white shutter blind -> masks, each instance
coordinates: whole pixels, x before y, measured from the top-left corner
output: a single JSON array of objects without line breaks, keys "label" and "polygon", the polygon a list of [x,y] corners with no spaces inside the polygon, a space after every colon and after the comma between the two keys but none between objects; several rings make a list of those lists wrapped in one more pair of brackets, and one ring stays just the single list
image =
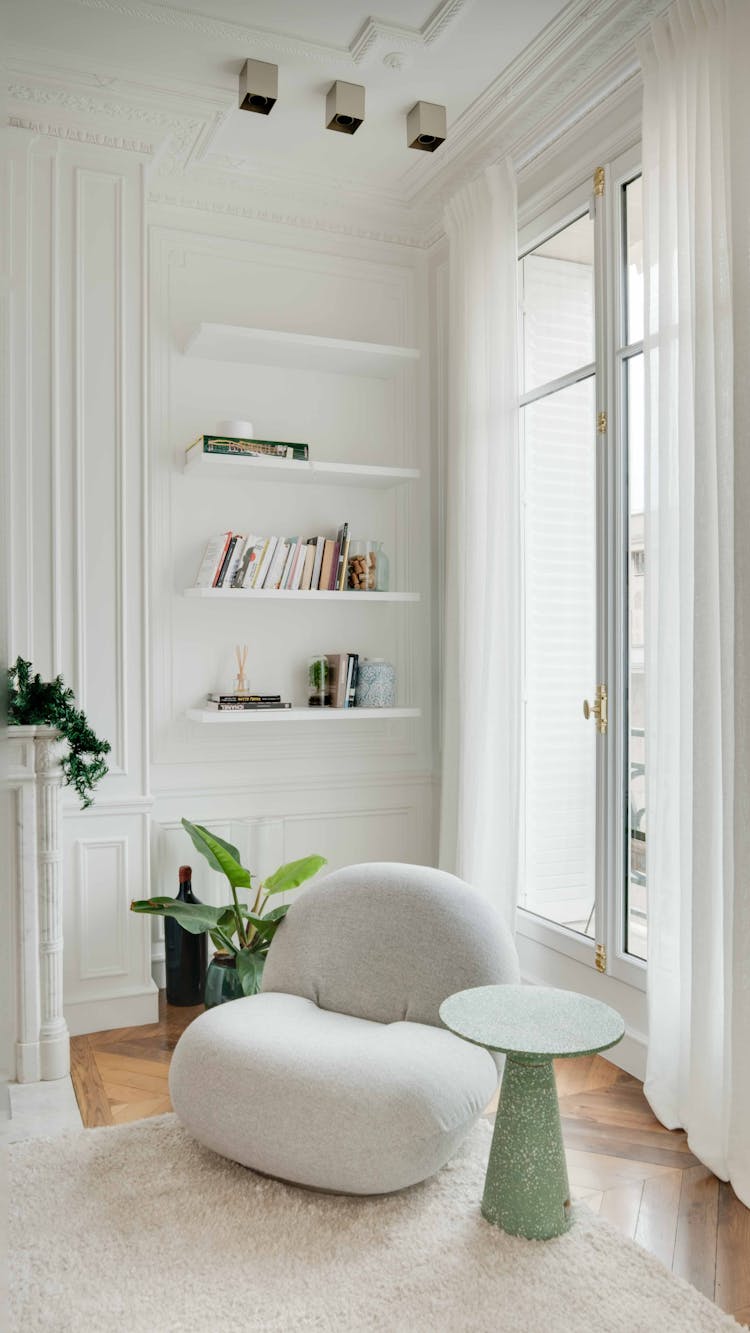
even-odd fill
[{"label": "white shutter blind", "polygon": [[[582,699],[592,697],[596,682],[596,450],[594,376],[527,405],[522,412],[524,463],[525,691],[524,860],[522,905],[554,921],[583,927],[593,906],[595,887],[595,727],[582,718]],[[593,275],[590,265],[531,255],[524,262],[526,383],[539,385],[588,362],[591,348]]]}]

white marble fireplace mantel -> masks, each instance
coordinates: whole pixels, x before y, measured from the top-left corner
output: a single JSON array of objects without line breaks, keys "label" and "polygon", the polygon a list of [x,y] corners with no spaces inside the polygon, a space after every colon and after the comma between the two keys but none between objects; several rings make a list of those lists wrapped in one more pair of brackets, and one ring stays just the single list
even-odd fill
[{"label": "white marble fireplace mantel", "polygon": [[6,729],[8,786],[15,797],[16,855],[11,889],[14,896],[15,1044],[15,1080],[22,1083],[65,1078],[70,1068],[69,1030],[63,1014],[63,941],[62,926],[63,894],[62,789],[64,778],[61,761],[65,748],[58,731],[51,727],[11,726]]}]

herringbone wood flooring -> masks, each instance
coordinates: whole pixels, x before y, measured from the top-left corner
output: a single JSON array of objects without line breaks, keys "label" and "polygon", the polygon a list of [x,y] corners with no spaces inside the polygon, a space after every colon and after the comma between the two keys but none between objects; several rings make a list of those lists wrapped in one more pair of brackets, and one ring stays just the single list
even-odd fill
[{"label": "herringbone wood flooring", "polygon": [[[731,1187],[715,1178],[689,1151],[684,1132],[664,1130],[650,1111],[639,1082],[599,1056],[557,1062],[556,1072],[572,1194],[659,1257],[665,1265],[690,1282],[743,1323],[750,1325],[750,1211],[739,1202]],[[72,1039],[72,1077],[84,1123],[88,1127],[121,1123],[170,1111],[167,1076],[171,1053],[182,1031],[203,1008],[183,1009],[167,1006],[162,994],[158,1024],[99,1033]]]}]

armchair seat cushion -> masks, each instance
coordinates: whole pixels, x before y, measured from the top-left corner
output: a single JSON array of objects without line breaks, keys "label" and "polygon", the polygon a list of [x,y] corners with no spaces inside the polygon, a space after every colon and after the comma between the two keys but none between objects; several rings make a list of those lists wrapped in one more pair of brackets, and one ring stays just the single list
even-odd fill
[{"label": "armchair seat cushion", "polygon": [[251,1168],[294,1183],[343,1193],[374,1194],[389,1192],[418,1182],[436,1171],[450,1158],[498,1086],[498,1071],[490,1054],[433,1025],[409,1021],[380,1022],[320,1008],[313,1000],[297,994],[269,991],[210,1009],[191,1024],[177,1044],[170,1071],[170,1095],[179,1118],[203,1145]]}]

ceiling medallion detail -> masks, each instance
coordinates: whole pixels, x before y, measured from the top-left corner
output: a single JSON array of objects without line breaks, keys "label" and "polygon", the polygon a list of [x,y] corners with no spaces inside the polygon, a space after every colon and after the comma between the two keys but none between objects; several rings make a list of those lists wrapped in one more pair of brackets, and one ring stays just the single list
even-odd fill
[{"label": "ceiling medallion detail", "polygon": [[395,72],[399,72],[409,67],[412,62],[411,57],[402,51],[392,51],[383,56],[382,63]]}]

